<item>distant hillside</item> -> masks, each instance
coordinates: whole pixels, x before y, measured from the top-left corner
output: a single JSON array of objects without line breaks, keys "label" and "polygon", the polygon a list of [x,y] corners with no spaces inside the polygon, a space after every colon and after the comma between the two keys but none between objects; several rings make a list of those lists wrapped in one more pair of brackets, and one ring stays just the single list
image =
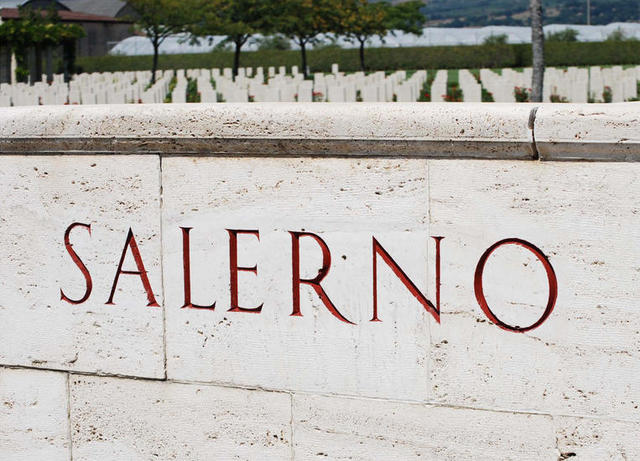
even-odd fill
[{"label": "distant hillside", "polygon": [[[428,0],[424,9],[430,26],[465,27],[495,25],[528,25],[528,10],[529,0]],[[635,22],[640,21],[640,0],[591,0],[591,24],[606,24],[614,22]],[[586,0],[543,0],[545,15],[545,23],[568,24],[586,24]]]}]

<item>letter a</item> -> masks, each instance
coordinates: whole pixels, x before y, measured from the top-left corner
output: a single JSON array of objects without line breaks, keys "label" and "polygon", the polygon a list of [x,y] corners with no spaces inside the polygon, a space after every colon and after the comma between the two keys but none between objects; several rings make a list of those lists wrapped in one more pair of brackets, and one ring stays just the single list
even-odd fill
[{"label": "letter a", "polygon": [[[106,304],[110,306],[114,304],[113,300],[119,278],[121,274],[130,275],[139,275],[148,298],[148,307],[159,307],[159,306],[155,299],[140,253],[131,228],[130,227],[127,237],[115,277],[109,299]],[[131,248],[131,252],[133,256],[138,270],[136,271],[131,271],[123,270],[122,268],[128,248]]]}]

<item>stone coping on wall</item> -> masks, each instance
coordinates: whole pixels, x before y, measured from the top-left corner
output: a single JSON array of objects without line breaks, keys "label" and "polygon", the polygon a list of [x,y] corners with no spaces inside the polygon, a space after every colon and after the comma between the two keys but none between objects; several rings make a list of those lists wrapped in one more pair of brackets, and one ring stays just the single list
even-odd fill
[{"label": "stone coping on wall", "polygon": [[640,164],[623,162],[640,158],[639,104],[600,105],[452,104],[315,104],[115,106],[8,108],[0,111],[0,460],[216,459],[640,459]]},{"label": "stone coping on wall", "polygon": [[17,107],[0,110],[0,154],[23,153],[53,154],[76,153],[148,153],[174,155],[201,154],[264,156],[364,156],[438,158],[458,158],[633,161],[640,157],[639,103],[575,105],[571,104],[375,103],[314,104],[294,103],[251,103],[234,104],[109,105]]}]

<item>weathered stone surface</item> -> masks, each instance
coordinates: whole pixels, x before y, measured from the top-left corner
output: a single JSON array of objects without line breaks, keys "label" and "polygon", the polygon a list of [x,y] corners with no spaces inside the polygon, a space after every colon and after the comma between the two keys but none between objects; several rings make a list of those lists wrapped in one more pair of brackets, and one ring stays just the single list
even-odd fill
[{"label": "weathered stone surface", "polygon": [[70,137],[163,138],[196,137],[299,139],[417,139],[448,140],[452,138],[475,140],[499,138],[505,140],[529,142],[532,138],[526,124],[532,105],[486,105],[474,104],[458,105],[413,103],[381,105],[376,103],[342,104],[247,103],[215,105],[174,104],[170,106],[150,105],[102,105],[75,107],[55,106],[5,108],[0,113],[0,138],[47,137]]},{"label": "weathered stone surface", "polygon": [[[379,322],[372,322],[372,239],[374,235],[416,284],[426,291],[426,254],[429,243],[426,160],[279,159],[173,158],[163,160],[163,234],[167,323],[168,374],[170,378],[272,388],[329,392],[417,400],[424,400],[427,387],[429,335],[432,318],[379,257]],[[332,254],[331,270],[321,285],[343,316],[358,325],[347,324],[330,313],[311,286],[301,285],[301,316],[292,316],[292,238],[288,231],[314,232],[325,241]],[[225,229],[259,229],[260,240],[251,234],[238,236],[238,265],[246,267],[257,265],[257,273],[239,272],[239,305],[249,308],[265,303],[261,313],[230,312],[229,234]],[[192,302],[206,306],[216,301],[216,310],[182,309],[184,298],[182,234],[179,227],[190,227]],[[320,246],[310,237],[300,239],[301,278],[313,278],[322,266]]]},{"label": "weathered stone surface", "polygon": [[213,386],[111,378],[82,377],[71,376],[71,415],[74,460],[120,459],[135,460],[162,459],[189,459],[194,460],[225,459],[291,459],[290,441],[291,399],[289,394],[217,387]]},{"label": "weathered stone surface", "polygon": [[407,103],[381,105],[373,103],[344,104],[250,103],[246,104],[200,104],[83,106],[79,107],[49,106],[22,108],[8,108],[0,111],[0,152],[145,152],[182,154],[189,153],[209,154],[216,153],[249,154],[259,156],[285,155],[322,156],[350,155],[410,157],[450,157],[513,158],[532,159],[532,132],[528,125],[531,105],[494,105],[468,104],[464,105]]},{"label": "weathered stone surface", "polygon": [[640,423],[584,418],[555,417],[554,421],[556,425],[558,449],[565,459],[590,460],[631,460],[640,458]]},{"label": "weathered stone surface", "polygon": [[[253,105],[145,107],[8,109],[0,112],[0,232],[0,459],[67,459],[70,452],[66,377],[50,371],[5,369],[3,365],[71,371],[73,459],[227,458],[260,459],[321,458],[568,459],[638,458],[640,375],[640,166],[636,163],[553,162],[465,160],[459,157],[531,158],[531,130],[526,124],[531,106],[395,105],[284,106]],[[498,329],[478,307],[474,277],[479,259],[488,247],[504,238],[525,239],[548,256],[558,282],[556,307],[542,327],[521,334]],[[536,144],[543,159],[635,160],[639,143],[634,105],[542,107],[535,116]],[[511,245],[498,248],[488,259],[481,281],[488,303],[500,320],[522,327],[537,321],[549,298],[549,285],[543,264],[526,248]],[[300,315],[295,315],[292,232],[315,233],[300,236],[300,277],[307,280],[324,274],[322,244],[332,257],[321,287],[340,313],[331,313],[311,285],[300,286]],[[113,305],[106,305],[130,227],[134,233],[151,287],[147,294],[138,275],[122,273]],[[441,324],[416,300],[416,291],[437,302],[434,236],[441,236]],[[228,312],[232,305],[230,234],[237,233],[238,305],[248,308],[263,305],[261,313]],[[399,265],[395,272],[377,255],[378,322],[373,322],[373,237]],[[214,310],[182,308],[185,303],[184,229],[190,228],[190,302],[216,305]],[[68,251],[74,250],[90,271],[94,288],[87,302],[76,305],[61,300],[61,293],[78,300],[85,290],[85,278]],[[136,271],[132,249],[127,248],[123,270]],[[65,250],[64,231],[72,222],[92,225],[73,229]],[[75,375],[117,374],[150,380]],[[401,272],[415,284],[414,295],[401,280]],[[151,293],[159,307],[147,307]],[[106,152],[144,155],[96,155]]]},{"label": "weathered stone surface", "polygon": [[[156,300],[162,304],[160,254],[159,159],[153,156],[106,157],[102,156],[9,156],[3,158],[0,173],[0,230],[3,237],[0,243],[0,294],[0,324],[3,330],[0,345],[0,364],[17,365],[152,377],[162,377],[164,373],[162,307],[150,307],[139,276],[121,274],[113,305],[107,304],[129,228],[133,230]],[[92,276],[93,289],[90,298],[82,304],[74,305],[61,300],[61,289],[70,299],[79,300],[85,292],[85,278],[65,247],[65,230],[73,223],[91,224],[91,233],[85,228],[77,227],[70,233],[70,243]],[[128,248],[123,270],[137,270],[131,252]]]},{"label": "weathered stone surface", "polygon": [[640,132],[639,128],[640,102],[623,104],[544,104],[537,110],[534,127],[536,146],[541,158],[545,160],[601,160],[634,161],[640,160]]},{"label": "weathered stone surface", "polygon": [[[431,331],[433,344],[430,364],[432,397],[437,401],[451,404],[581,415],[595,415],[639,421],[640,383],[640,312],[637,307],[640,296],[640,215],[638,211],[640,167],[632,164],[533,163],[429,161],[429,176],[431,188],[431,233],[445,235],[442,253],[442,324]],[[552,262],[558,281],[558,297],[553,313],[541,327],[523,334],[507,332],[489,323],[474,297],[474,272],[480,256],[493,243],[510,236],[525,239],[540,248]],[[483,279],[488,302],[500,318],[514,325],[527,326],[542,314],[548,297],[548,283],[541,263],[526,249],[511,246],[498,249],[489,259]]]},{"label": "weathered stone surface", "polygon": [[315,396],[295,395],[293,408],[294,418],[294,447],[295,459],[365,460],[376,459],[433,459],[452,460],[485,459],[540,460],[557,458],[553,422],[549,416],[443,407],[377,400],[368,400]]},{"label": "weathered stone surface", "polygon": [[70,460],[69,428],[67,419],[68,407],[67,376],[62,373],[27,370],[10,369],[0,367],[0,459],[10,461],[50,460],[55,461]]}]

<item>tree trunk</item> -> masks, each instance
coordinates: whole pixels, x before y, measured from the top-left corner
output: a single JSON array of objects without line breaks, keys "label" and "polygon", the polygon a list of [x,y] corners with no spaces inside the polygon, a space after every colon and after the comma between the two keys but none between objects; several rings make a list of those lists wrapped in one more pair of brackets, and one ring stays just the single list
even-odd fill
[{"label": "tree trunk", "polygon": [[360,43],[359,51],[360,63],[361,71],[364,72],[365,70],[365,40],[362,40],[358,39]]},{"label": "tree trunk", "polygon": [[63,68],[64,79],[65,83],[70,82],[71,78],[71,72],[69,54],[69,41],[65,41],[63,44],[62,62]]},{"label": "tree trunk", "polygon": [[52,85],[53,81],[53,53],[52,46],[47,46],[45,53],[45,66],[47,78],[47,83]]},{"label": "tree trunk", "polygon": [[241,49],[243,42],[240,38],[235,38],[234,41],[235,45],[235,49],[233,67],[233,79],[235,80],[238,74],[238,72],[240,61],[240,57]]},{"label": "tree trunk", "polygon": [[153,58],[152,71],[151,83],[152,85],[156,83],[156,73],[158,66],[159,47],[160,43],[158,38],[154,38],[153,41],[154,54]]},{"label": "tree trunk", "polygon": [[542,102],[543,98],[543,86],[545,66],[544,59],[544,38],[543,23],[542,0],[531,0],[531,16],[532,38],[532,45],[533,67],[531,102]]},{"label": "tree trunk", "polygon": [[11,72],[12,68],[11,63],[11,56],[12,52],[10,47],[4,45],[0,45],[0,83],[11,83]]},{"label": "tree trunk", "polygon": [[32,83],[41,82],[42,80],[43,69],[42,62],[42,48],[39,44],[35,46],[35,77]]},{"label": "tree trunk", "polygon": [[302,70],[304,79],[307,79],[307,67],[306,46],[306,42],[300,38],[299,43],[301,50],[302,66]]},{"label": "tree trunk", "polygon": [[66,40],[63,44],[63,58],[64,80],[68,83],[71,79],[72,74],[75,72],[76,43],[75,38],[70,40]]}]

